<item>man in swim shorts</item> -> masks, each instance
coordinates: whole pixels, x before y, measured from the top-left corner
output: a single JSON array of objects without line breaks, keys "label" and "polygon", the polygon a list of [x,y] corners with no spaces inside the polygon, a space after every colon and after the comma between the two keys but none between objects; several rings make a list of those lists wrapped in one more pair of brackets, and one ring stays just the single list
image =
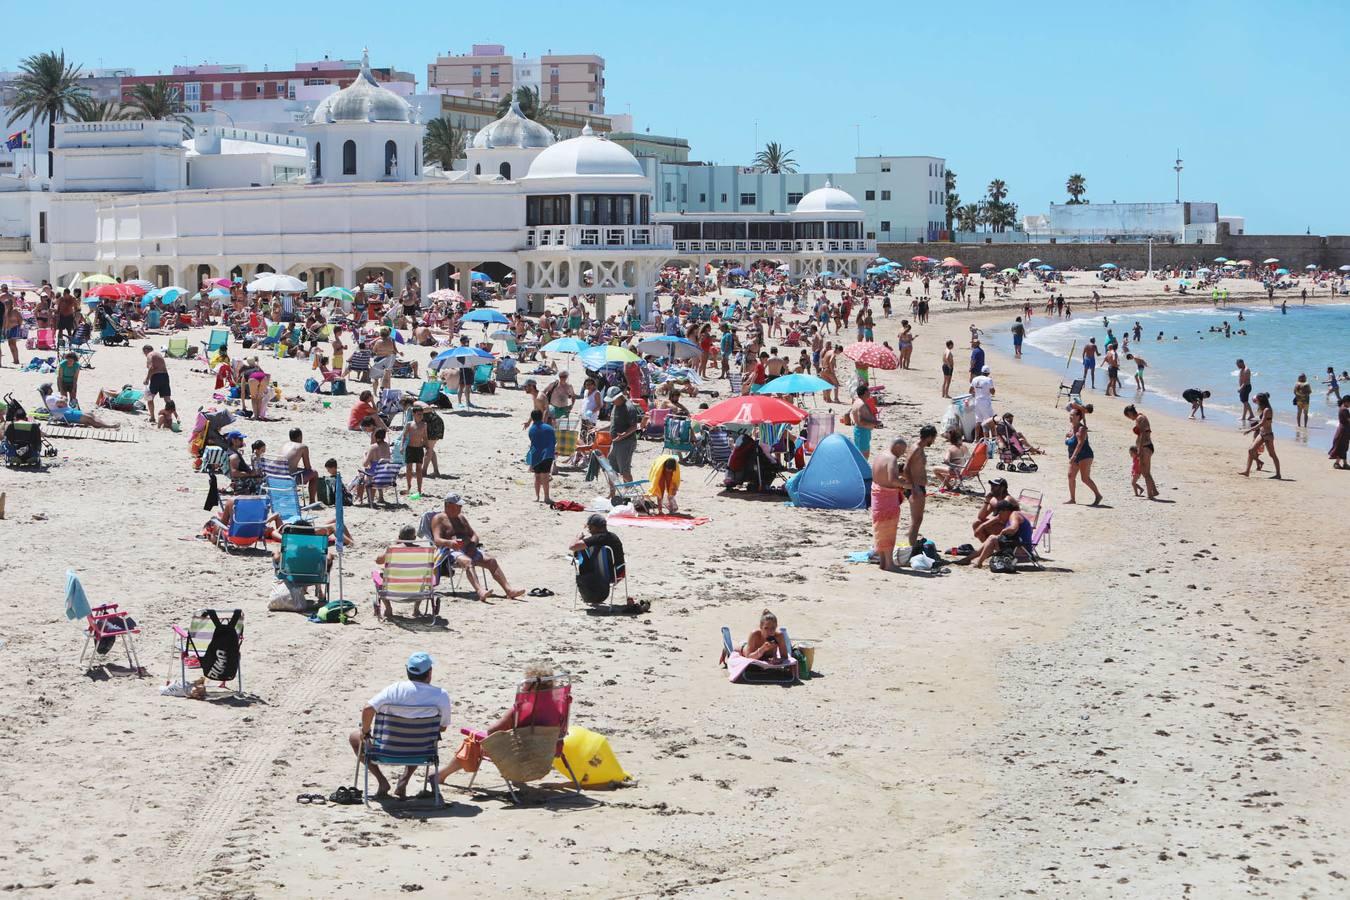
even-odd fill
[{"label": "man in swim shorts", "polygon": [[850,417],[854,427],[853,432],[853,442],[865,459],[870,455],[870,448],[872,432],[879,423],[876,416],[868,402],[868,395],[869,387],[865,384],[860,384],[856,390],[857,398],[853,403],[850,410]]},{"label": "man in swim shorts", "polygon": [[910,506],[911,521],[908,532],[908,546],[912,548],[918,539],[923,519],[926,500],[926,489],[927,475],[925,449],[933,444],[937,435],[937,428],[932,425],[925,425],[920,429],[918,442],[909,452],[902,467],[901,476],[908,486],[902,491]]},{"label": "man in swim shorts", "polygon": [[386,327],[381,327],[379,336],[371,345],[372,359],[370,367],[370,377],[372,385],[378,383],[386,390],[389,386],[398,352],[396,342],[392,339],[390,329]]},{"label": "man in swim shorts", "polygon": [[168,400],[171,396],[171,390],[169,377],[163,356],[148,344],[142,347],[146,360],[147,373],[143,383],[147,385],[146,396],[147,411],[150,421],[155,421],[155,401],[156,397]]},{"label": "man in swim shorts", "polygon": [[903,438],[895,437],[888,448],[878,453],[872,461],[871,512],[874,540],[873,551],[877,556],[880,567],[885,571],[894,571],[897,567],[894,560],[894,549],[900,514],[901,491],[905,486],[900,469],[900,463],[908,443]]}]

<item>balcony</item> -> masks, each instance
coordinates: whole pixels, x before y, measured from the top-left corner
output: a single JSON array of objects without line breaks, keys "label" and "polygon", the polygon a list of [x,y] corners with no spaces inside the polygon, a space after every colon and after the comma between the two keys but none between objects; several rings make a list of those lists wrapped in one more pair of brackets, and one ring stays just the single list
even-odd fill
[{"label": "balcony", "polygon": [[663,225],[594,226],[588,225],[565,225],[561,226],[536,226],[527,228],[526,245],[528,249],[565,251],[570,250],[670,250],[673,246],[673,226]]},{"label": "balcony", "polygon": [[869,239],[809,239],[801,240],[674,240],[674,248],[677,252],[701,254],[716,253],[750,254],[757,253],[845,253],[876,254],[876,241]]}]

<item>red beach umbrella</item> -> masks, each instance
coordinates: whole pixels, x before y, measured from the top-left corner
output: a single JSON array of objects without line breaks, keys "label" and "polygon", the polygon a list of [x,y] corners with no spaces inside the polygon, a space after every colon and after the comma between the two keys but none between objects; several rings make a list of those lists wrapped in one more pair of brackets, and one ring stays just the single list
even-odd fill
[{"label": "red beach umbrella", "polygon": [[140,286],[127,283],[113,283],[100,285],[87,292],[89,295],[105,299],[131,299],[143,296],[147,291]]},{"label": "red beach umbrella", "polygon": [[764,395],[747,395],[728,398],[695,415],[694,419],[702,424],[712,426],[741,425],[748,426],[764,424],[799,424],[806,416],[806,412],[776,397]]},{"label": "red beach umbrella", "polygon": [[856,342],[844,348],[844,355],[861,366],[886,370],[893,370],[898,368],[899,363],[898,358],[893,352],[882,345],[874,342]]}]

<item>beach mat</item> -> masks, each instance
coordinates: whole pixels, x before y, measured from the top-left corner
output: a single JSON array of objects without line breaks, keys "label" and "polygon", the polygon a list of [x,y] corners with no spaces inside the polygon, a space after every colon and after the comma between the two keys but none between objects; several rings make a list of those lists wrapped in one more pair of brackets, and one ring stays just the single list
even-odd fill
[{"label": "beach mat", "polygon": [[610,526],[639,527],[672,530],[690,530],[699,525],[705,524],[710,521],[710,517],[687,517],[664,515],[655,516],[609,516],[607,521]]},{"label": "beach mat", "polygon": [[41,430],[44,437],[53,437],[79,439],[88,439],[107,442],[120,443],[138,443],[135,429],[105,429],[89,427],[50,425],[43,425]]}]

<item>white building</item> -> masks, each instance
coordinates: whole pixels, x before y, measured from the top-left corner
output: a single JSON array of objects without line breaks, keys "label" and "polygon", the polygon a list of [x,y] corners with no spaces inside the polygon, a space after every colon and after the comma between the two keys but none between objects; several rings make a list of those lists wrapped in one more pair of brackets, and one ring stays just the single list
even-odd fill
[{"label": "white building", "polygon": [[1030,241],[1093,242],[1113,241],[1136,242],[1150,239],[1180,243],[1217,243],[1219,217],[1217,204],[1205,202],[1162,202],[1158,203],[1122,203],[1051,204],[1047,216],[1024,216],[1023,227]]},{"label": "white building", "polygon": [[854,172],[770,174],[751,166],[707,165],[668,162],[652,157],[643,157],[644,167],[655,183],[658,213],[779,214],[795,211],[803,197],[828,183],[857,199],[864,223],[862,238],[883,241],[936,241],[945,225],[945,160],[933,156],[873,156],[855,158]]},{"label": "white building", "polygon": [[[633,296],[642,314],[650,308],[659,267],[677,255],[672,225],[657,220],[651,179],[628,150],[588,131],[563,142],[513,109],[474,135],[464,170],[446,172],[421,166],[422,123],[409,102],[377,84],[363,61],[362,78],[322,100],[295,135],[206,126],[185,140],[179,123],[148,121],[58,124],[54,176],[48,184],[38,177],[0,177],[0,270],[65,285],[81,274],[99,272],[195,289],[204,279],[277,270],[303,279],[315,290],[333,284],[352,285],[381,272],[396,285],[415,278],[425,291],[457,282],[467,297],[471,271],[515,272],[519,306],[539,310],[546,296],[593,295],[601,308],[607,295]],[[685,258],[749,259],[751,254],[789,263],[797,274],[860,274],[875,245],[860,236],[862,216],[856,200],[839,190],[804,199],[787,232],[773,243],[685,244]]]}]

